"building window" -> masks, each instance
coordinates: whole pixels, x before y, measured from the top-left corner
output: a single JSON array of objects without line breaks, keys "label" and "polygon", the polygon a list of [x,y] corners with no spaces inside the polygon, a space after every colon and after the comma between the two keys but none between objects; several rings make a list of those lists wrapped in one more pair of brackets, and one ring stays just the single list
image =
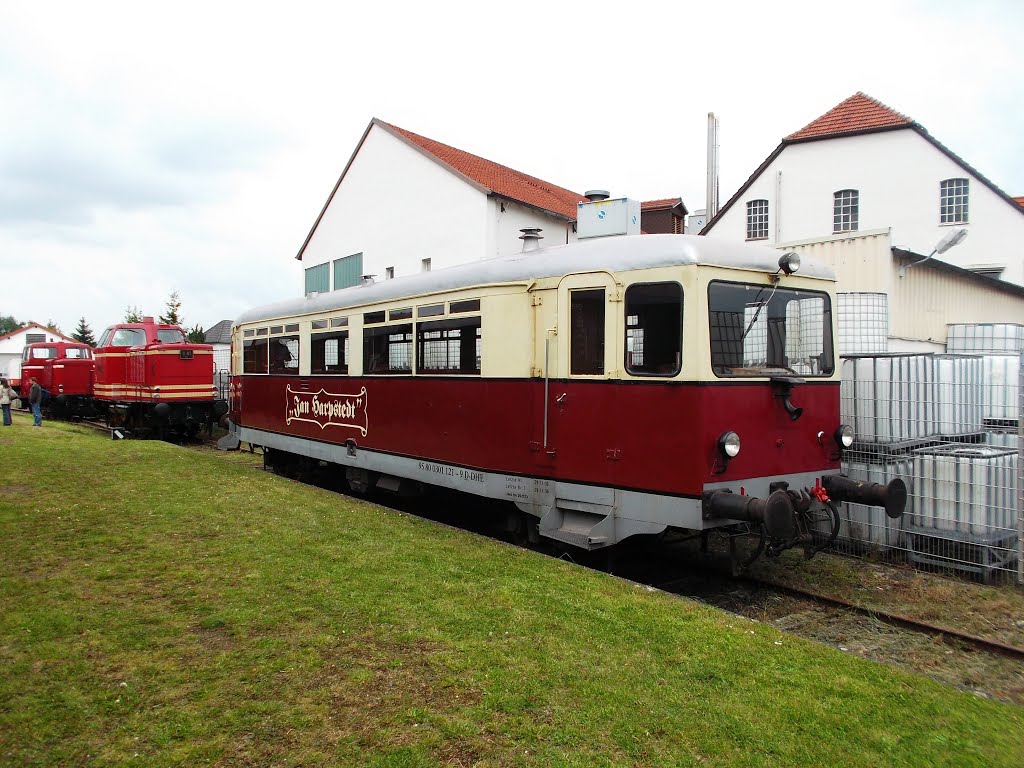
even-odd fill
[{"label": "building window", "polygon": [[834,210],[833,233],[853,232],[858,231],[859,221],[859,190],[847,189],[834,192]]},{"label": "building window", "polygon": [[348,374],[349,347],[349,331],[315,334],[311,335],[311,374]]},{"label": "building window", "polygon": [[358,253],[334,261],[334,290],[342,289],[354,286],[360,285],[362,281],[363,269],[363,253]]},{"label": "building window", "polygon": [[431,272],[431,258],[424,258],[421,262],[421,272]]},{"label": "building window", "polygon": [[413,337],[411,324],[365,328],[363,333],[364,345],[364,373],[369,375],[392,374],[412,374],[412,343]]},{"label": "building window", "polygon": [[768,201],[765,199],[760,199],[747,202],[747,240],[762,239],[767,239],[768,235]]},{"label": "building window", "polygon": [[605,307],[605,289],[589,289],[570,291],[570,375],[604,375]]},{"label": "building window", "polygon": [[393,279],[395,275],[395,268],[392,266],[390,266],[385,268],[385,275],[387,280]]},{"label": "building window", "polygon": [[462,374],[479,375],[481,371],[481,318],[479,316],[419,323],[417,327],[417,372],[425,374]]},{"label": "building window", "polygon": [[969,180],[965,178],[954,178],[941,181],[940,187],[940,224],[959,224],[968,223],[969,219],[968,212]]},{"label": "building window", "polygon": [[34,333],[26,334],[26,344],[39,343],[45,342],[46,338],[45,334]]},{"label": "building window", "polygon": [[682,288],[678,283],[633,284],[626,290],[625,299],[626,327],[626,370],[632,375],[673,376],[679,372],[681,365],[682,317],[683,296]]},{"label": "building window", "polygon": [[308,295],[312,293],[325,293],[329,291],[329,273],[330,265],[327,263],[305,269],[305,294]]}]

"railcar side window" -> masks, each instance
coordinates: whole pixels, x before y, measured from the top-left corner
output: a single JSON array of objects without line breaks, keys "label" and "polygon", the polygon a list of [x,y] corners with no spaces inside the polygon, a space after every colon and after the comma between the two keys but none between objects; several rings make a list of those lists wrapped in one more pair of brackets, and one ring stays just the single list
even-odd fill
[{"label": "railcar side window", "polygon": [[311,338],[311,374],[348,374],[349,346],[349,331],[313,334]]},{"label": "railcar side window", "polygon": [[412,373],[412,347],[413,333],[411,324],[364,328],[363,337],[364,373],[372,375],[399,375]]},{"label": "railcar side window", "polygon": [[269,339],[253,339],[244,341],[243,352],[243,373],[252,373],[263,374],[268,372],[268,359]]},{"label": "railcar side window", "polygon": [[571,301],[570,312],[570,374],[575,375],[600,375],[604,373],[605,315],[605,290],[597,289],[574,290],[570,292]]},{"label": "railcar side window", "polygon": [[478,316],[427,322],[422,322],[417,325],[417,373],[426,374],[446,374],[479,375],[481,371],[481,318]]},{"label": "railcar side window", "polygon": [[270,339],[269,358],[269,374],[293,374],[298,372],[299,362],[299,336],[282,336]]},{"label": "railcar side window", "polygon": [[834,356],[830,297],[825,293],[766,285],[735,284],[715,281],[709,287],[709,328],[713,372],[719,376],[770,376],[781,372],[806,376],[828,376],[834,371]]},{"label": "railcar side window", "polygon": [[626,290],[625,299],[626,328],[625,333],[625,368],[630,375],[674,376],[681,368],[682,315],[683,303],[682,286],[676,283],[633,284]]}]

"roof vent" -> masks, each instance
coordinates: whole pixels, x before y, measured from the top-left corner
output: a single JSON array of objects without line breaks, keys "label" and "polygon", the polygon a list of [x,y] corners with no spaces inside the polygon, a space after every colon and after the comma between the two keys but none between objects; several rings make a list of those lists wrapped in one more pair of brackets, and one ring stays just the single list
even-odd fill
[{"label": "roof vent", "polygon": [[592,202],[597,202],[609,199],[611,194],[605,190],[594,190],[590,190],[585,193],[585,197]]},{"label": "roof vent", "polygon": [[544,238],[540,233],[542,228],[531,227],[520,229],[523,234],[518,238],[523,240],[522,252],[533,251],[539,249],[539,240]]},{"label": "roof vent", "polygon": [[150,324],[154,323],[154,318],[151,316],[144,316],[141,322],[144,323]]},{"label": "roof vent", "polygon": [[362,274],[360,280],[362,285],[370,285],[374,283],[376,275],[374,274]]}]

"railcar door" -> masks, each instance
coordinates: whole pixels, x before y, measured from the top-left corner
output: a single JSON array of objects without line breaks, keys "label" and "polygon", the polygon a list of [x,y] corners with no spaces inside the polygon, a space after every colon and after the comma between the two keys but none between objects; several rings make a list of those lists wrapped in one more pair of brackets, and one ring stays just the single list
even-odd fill
[{"label": "railcar door", "polygon": [[610,484],[614,482],[615,464],[619,455],[618,437],[622,418],[618,411],[618,381],[621,376],[622,344],[622,287],[611,273],[601,272],[567,275],[559,282],[555,299],[553,332],[544,331],[554,343],[549,345],[547,390],[544,401],[547,413],[548,451],[553,451],[553,466],[556,477],[587,484]]}]

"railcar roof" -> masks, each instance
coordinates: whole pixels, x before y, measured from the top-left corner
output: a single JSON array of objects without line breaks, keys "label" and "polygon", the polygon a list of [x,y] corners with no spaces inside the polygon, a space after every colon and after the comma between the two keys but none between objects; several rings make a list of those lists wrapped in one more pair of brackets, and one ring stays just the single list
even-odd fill
[{"label": "railcar roof", "polygon": [[[690,235],[658,235],[605,237],[484,260],[433,271],[270,304],[248,310],[235,321],[235,325],[320,312],[476,286],[526,281],[572,273],[605,270],[617,273],[632,270],[662,267],[704,265],[773,273],[778,271],[778,261],[782,251],[770,247]],[[801,256],[800,276],[830,280],[835,280],[833,269],[819,262]]]}]

